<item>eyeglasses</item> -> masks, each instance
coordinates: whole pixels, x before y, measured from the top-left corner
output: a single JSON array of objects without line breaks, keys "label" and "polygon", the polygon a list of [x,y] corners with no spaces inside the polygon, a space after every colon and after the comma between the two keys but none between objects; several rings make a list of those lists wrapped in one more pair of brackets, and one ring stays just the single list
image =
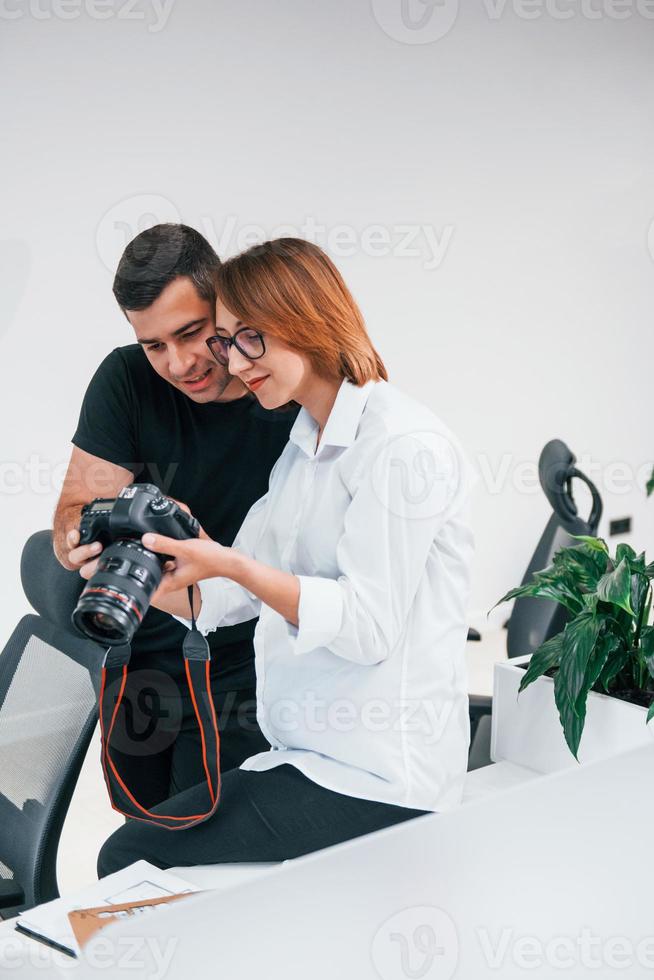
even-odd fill
[{"label": "eyeglasses", "polygon": [[217,362],[223,366],[227,366],[229,361],[229,351],[232,344],[247,360],[256,360],[263,356],[266,352],[263,335],[257,331],[247,327],[241,327],[233,337],[216,335],[207,339],[206,343]]}]

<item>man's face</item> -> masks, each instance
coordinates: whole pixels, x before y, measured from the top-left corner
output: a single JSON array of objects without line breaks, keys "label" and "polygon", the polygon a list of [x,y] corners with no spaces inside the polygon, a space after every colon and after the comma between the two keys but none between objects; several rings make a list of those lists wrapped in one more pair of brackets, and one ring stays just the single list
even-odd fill
[{"label": "man's face", "polygon": [[212,303],[202,298],[189,277],[177,277],[165,288],[155,302],[143,310],[127,310],[126,314],[135,332],[138,343],[142,345],[148,360],[156,373],[196,403],[232,400],[245,391],[244,386],[213,359],[205,340],[215,333],[215,313]]}]

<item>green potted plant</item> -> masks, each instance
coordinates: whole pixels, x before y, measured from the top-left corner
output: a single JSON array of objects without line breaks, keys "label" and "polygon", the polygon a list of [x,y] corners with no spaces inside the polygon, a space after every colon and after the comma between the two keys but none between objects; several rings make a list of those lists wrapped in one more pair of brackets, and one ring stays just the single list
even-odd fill
[{"label": "green potted plant", "polygon": [[[654,715],[654,626],[650,624],[654,563],[648,564],[644,553],[638,554],[626,543],[619,544],[613,557],[603,539],[576,535],[577,545],[558,550],[549,567],[535,574],[530,582],[508,592],[496,605],[521,596],[538,597],[563,604],[570,618],[562,632],[546,641],[529,657],[519,657],[496,666],[493,714],[492,757],[497,760],[509,757],[546,772],[572,762],[567,749],[577,761],[588,761],[652,738],[646,726]],[[592,737],[584,740],[585,757],[580,759],[580,744],[591,706],[594,721]],[[540,684],[519,716],[514,696]],[[545,744],[557,711],[560,725],[557,736],[562,745],[553,747]],[[548,713],[548,735],[537,726],[539,714]],[[512,717],[502,717],[502,710],[512,712]],[[536,754],[530,754],[529,741]]]}]

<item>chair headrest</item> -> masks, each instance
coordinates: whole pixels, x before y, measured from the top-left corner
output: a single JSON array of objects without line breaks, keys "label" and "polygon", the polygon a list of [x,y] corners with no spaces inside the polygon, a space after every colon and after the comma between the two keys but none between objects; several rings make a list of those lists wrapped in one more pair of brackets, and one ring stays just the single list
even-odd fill
[{"label": "chair headrest", "polygon": [[[576,457],[565,443],[559,439],[553,439],[544,446],[539,459],[539,477],[542,488],[562,527],[571,534],[580,534],[595,535],[602,512],[602,503],[598,490],[592,481],[576,467]],[[585,520],[579,516],[572,490],[572,480],[575,478],[581,479],[589,488],[592,498],[591,514]]]}]

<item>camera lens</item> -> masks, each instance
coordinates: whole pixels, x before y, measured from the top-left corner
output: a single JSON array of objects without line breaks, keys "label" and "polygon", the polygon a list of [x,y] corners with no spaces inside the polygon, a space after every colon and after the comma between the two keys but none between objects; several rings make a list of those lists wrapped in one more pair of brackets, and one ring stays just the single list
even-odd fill
[{"label": "camera lens", "polygon": [[73,623],[78,630],[96,642],[113,645],[123,645],[129,643],[147,611],[153,594],[161,581],[163,562],[160,558],[143,547],[138,540],[118,539],[105,550],[101,556],[96,573],[89,581],[81,594],[72,616]]},{"label": "camera lens", "polygon": [[120,640],[122,636],[121,626],[116,617],[108,613],[102,612],[88,612],[82,614],[83,621],[86,629],[92,631],[92,633],[107,639]]}]

